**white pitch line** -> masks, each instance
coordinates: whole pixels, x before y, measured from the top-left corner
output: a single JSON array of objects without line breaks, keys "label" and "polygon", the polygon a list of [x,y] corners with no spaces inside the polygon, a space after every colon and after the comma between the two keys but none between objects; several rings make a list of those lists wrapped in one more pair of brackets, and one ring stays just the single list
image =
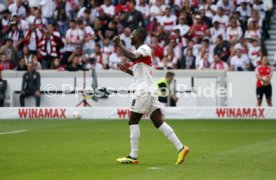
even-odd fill
[{"label": "white pitch line", "polygon": [[162,168],[158,167],[150,167],[147,169],[154,170],[158,170]]},{"label": "white pitch line", "polygon": [[29,130],[18,130],[16,131],[2,132],[0,132],[0,135],[11,134],[13,134],[25,132]]}]

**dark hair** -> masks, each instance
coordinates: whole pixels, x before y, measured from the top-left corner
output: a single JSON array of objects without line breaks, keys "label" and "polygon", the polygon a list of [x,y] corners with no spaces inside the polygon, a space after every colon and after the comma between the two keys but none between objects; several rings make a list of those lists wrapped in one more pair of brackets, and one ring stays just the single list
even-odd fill
[{"label": "dark hair", "polygon": [[166,73],[166,77],[171,77],[176,75],[174,73],[169,71],[169,72]]},{"label": "dark hair", "polygon": [[136,33],[138,33],[138,36],[142,39],[140,40],[145,41],[146,37],[147,37],[147,33],[146,29],[142,28],[138,28],[137,30],[136,28]]},{"label": "dark hair", "polygon": [[101,48],[101,46],[98,42],[97,44],[96,42],[95,47]]}]

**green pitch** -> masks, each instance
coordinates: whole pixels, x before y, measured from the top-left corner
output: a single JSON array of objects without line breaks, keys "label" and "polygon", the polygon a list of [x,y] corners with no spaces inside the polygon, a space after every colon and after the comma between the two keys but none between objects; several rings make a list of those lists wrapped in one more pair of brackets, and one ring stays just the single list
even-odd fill
[{"label": "green pitch", "polygon": [[[191,147],[191,151],[185,164],[179,166],[175,165],[177,152],[174,147],[159,131],[155,130],[150,122],[145,121],[141,122],[141,136],[139,157],[140,165],[121,165],[116,163],[114,159],[129,154],[129,133],[126,121],[98,121],[60,120],[56,121],[42,120],[35,120],[31,121],[0,121],[0,180],[64,180],[145,180],[174,180],[187,179],[210,180],[271,180],[276,178],[276,121],[168,121],[183,142]],[[28,131],[11,134],[4,134],[8,132],[18,131],[20,130]]]}]

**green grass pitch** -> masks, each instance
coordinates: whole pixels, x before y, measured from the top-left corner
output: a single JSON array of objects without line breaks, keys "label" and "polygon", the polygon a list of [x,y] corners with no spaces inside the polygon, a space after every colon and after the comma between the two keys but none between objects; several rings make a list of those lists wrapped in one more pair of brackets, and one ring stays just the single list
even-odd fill
[{"label": "green grass pitch", "polygon": [[[116,163],[115,159],[129,153],[129,130],[125,120],[110,121],[59,120],[20,120],[16,121],[0,121],[0,180],[7,180],[113,180],[177,180],[181,179],[210,180],[271,180],[276,178],[276,121],[269,121],[265,120],[253,121],[246,120],[240,121],[235,120],[231,121],[168,121],[182,141],[190,147],[191,151],[183,165],[175,165],[177,152],[172,144],[146,120],[141,122],[141,135],[139,157],[140,165],[121,165]],[[17,131],[26,129],[27,131],[15,134],[4,134],[2,132]]]}]

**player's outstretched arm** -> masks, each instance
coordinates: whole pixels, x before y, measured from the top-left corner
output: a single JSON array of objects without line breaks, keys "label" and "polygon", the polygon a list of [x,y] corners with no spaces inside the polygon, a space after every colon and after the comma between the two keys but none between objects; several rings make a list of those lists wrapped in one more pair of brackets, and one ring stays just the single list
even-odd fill
[{"label": "player's outstretched arm", "polygon": [[118,46],[121,49],[123,53],[129,60],[133,62],[137,60],[142,58],[143,57],[142,54],[138,53],[134,53],[129,50],[122,44],[119,36],[115,36],[113,40],[113,41],[117,47]]},{"label": "player's outstretched arm", "polygon": [[128,70],[128,65],[126,64],[121,64],[120,66],[120,70],[132,76],[133,76],[133,71],[129,69]]}]

